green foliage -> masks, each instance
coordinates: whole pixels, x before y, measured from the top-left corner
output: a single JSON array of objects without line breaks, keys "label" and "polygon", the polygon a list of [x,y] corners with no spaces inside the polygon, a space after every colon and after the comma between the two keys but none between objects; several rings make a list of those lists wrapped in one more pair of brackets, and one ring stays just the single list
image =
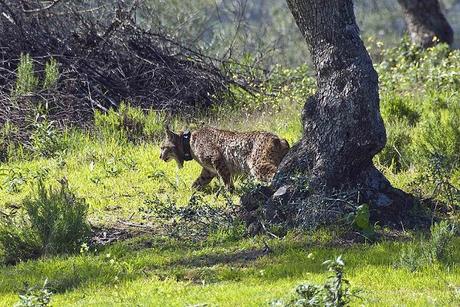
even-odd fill
[{"label": "green foliage", "polygon": [[46,280],[41,288],[35,287],[31,287],[25,284],[25,288],[19,296],[19,301],[13,307],[45,307],[49,305],[51,300],[52,294],[54,294],[47,289],[47,280]]},{"label": "green foliage", "polygon": [[32,149],[37,155],[45,157],[52,157],[65,149],[66,145],[63,137],[56,127],[55,121],[49,120],[47,116],[38,114],[37,115],[33,124],[33,129],[32,133],[30,137],[32,145]]},{"label": "green foliage", "polygon": [[417,244],[410,245],[403,249],[400,255],[397,265],[403,267],[407,268],[411,271],[421,270],[421,268],[433,265],[437,263],[444,263],[449,264],[452,260],[453,252],[455,248],[454,245],[454,241],[457,229],[453,224],[449,224],[446,220],[436,224],[431,227],[431,238],[426,241],[422,241]]},{"label": "green foliage", "polygon": [[8,119],[0,129],[0,162],[3,162],[8,160],[10,151],[13,151],[16,144],[15,139],[15,135],[17,135],[18,131],[17,127],[15,127]]},{"label": "green foliage", "polygon": [[34,71],[34,66],[32,58],[27,54],[21,54],[20,62],[18,66],[17,73],[17,77],[15,89],[14,91],[16,95],[25,95],[31,93],[36,90],[37,86],[38,86],[39,80]]},{"label": "green foliage", "polygon": [[344,278],[344,270],[345,264],[340,255],[335,259],[326,261],[322,264],[327,266],[328,270],[333,273],[323,285],[308,284],[301,284],[295,289],[296,295],[289,302],[285,303],[281,300],[278,300],[271,303],[272,306],[347,306],[356,295],[356,291],[352,291],[350,288],[350,284],[348,280]]},{"label": "green foliage", "polygon": [[443,171],[450,174],[460,167],[460,103],[451,101],[449,106],[444,107],[438,106],[429,112],[414,130],[411,146],[412,154],[414,158],[414,162],[419,162],[420,165],[433,172]]},{"label": "green foliage", "polygon": [[51,58],[45,65],[45,74],[43,84],[43,89],[47,89],[51,88],[56,85],[59,78],[59,69],[58,62],[53,58]]},{"label": "green foliage", "polygon": [[0,221],[0,245],[3,250],[3,262],[8,263],[14,263],[38,257],[42,255],[52,255],[64,253],[73,253],[78,251],[82,243],[88,238],[90,227],[86,219],[88,208],[87,203],[82,199],[77,198],[70,190],[64,178],[58,190],[52,188],[46,189],[42,181],[38,182],[37,194],[23,201],[24,214],[19,216],[4,215]]},{"label": "green foliage", "polygon": [[95,125],[98,131],[104,138],[109,139],[122,141],[127,140],[134,143],[140,143],[147,140],[151,141],[153,140],[158,141],[164,134],[164,127],[166,120],[166,114],[158,111],[152,110],[145,112],[138,108],[132,107],[126,104],[122,103],[117,111],[112,109],[108,110],[105,114],[99,111],[95,111]]},{"label": "green foliage", "polygon": [[460,100],[460,51],[452,50],[446,45],[441,44],[427,50],[423,50],[413,45],[406,39],[399,46],[383,51],[383,61],[375,67],[379,73],[381,89],[381,105],[382,115],[386,124],[388,139],[386,146],[380,154],[376,156],[376,161],[394,174],[416,173],[419,178],[418,182],[427,190],[435,191],[435,198],[454,204],[460,201],[452,195],[458,194],[460,181],[459,171],[460,167]]}]

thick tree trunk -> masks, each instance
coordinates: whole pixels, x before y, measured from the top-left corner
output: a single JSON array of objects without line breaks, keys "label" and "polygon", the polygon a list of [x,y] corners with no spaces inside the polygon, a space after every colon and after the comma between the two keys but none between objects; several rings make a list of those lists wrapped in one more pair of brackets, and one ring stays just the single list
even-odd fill
[{"label": "thick tree trunk", "polygon": [[[347,199],[370,204],[373,210],[375,219],[397,219],[402,207],[406,205],[407,197],[403,192],[393,189],[388,181],[373,165],[372,159],[384,146],[386,142],[385,128],[379,110],[378,77],[374,69],[370,58],[359,35],[359,30],[355,20],[352,0],[286,0],[296,22],[308,44],[316,73],[318,92],[313,96],[308,98],[302,113],[303,137],[290,151],[283,160],[275,177],[270,190],[256,191],[256,195],[247,195],[241,199],[244,207],[254,210],[254,204],[244,203],[260,199],[262,193],[267,200],[265,206],[271,208],[268,216],[289,219],[289,209],[283,213],[277,212],[276,207],[288,207],[292,204],[307,203],[304,198],[320,199],[318,195],[336,195],[337,191],[348,193]],[[298,177],[307,178],[300,183],[309,189],[299,188]]]},{"label": "thick tree trunk", "polygon": [[441,10],[438,0],[398,0],[399,4],[401,5],[411,38],[414,43],[425,48],[431,47],[439,42],[443,42],[451,45],[453,42],[453,31],[447,20]]}]

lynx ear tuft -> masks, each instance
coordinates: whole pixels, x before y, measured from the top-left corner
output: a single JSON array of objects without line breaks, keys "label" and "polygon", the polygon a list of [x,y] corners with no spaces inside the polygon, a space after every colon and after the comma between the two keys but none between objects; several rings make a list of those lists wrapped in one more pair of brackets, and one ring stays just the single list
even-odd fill
[{"label": "lynx ear tuft", "polygon": [[169,124],[166,124],[165,127],[166,136],[170,138],[173,138],[175,134],[170,128]]}]

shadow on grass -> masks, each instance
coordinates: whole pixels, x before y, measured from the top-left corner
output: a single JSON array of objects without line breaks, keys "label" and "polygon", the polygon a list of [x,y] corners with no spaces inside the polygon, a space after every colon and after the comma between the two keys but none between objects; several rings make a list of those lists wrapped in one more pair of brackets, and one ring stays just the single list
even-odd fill
[{"label": "shadow on grass", "polygon": [[[242,243],[234,243],[211,246],[201,246],[197,244],[185,247],[175,241],[161,241],[161,244],[150,238],[141,239],[137,238],[116,244],[93,255],[66,257],[58,257],[22,263],[15,266],[0,267],[0,293],[18,293],[26,282],[30,285],[41,285],[47,277],[52,292],[59,293],[87,286],[108,285],[156,276],[162,279],[174,279],[180,281],[199,281],[201,277],[216,282],[228,280],[240,280],[250,276],[265,280],[275,280],[285,278],[302,278],[308,273],[325,273],[323,261],[342,254],[348,271],[368,266],[381,267],[391,266],[400,254],[403,242],[389,242],[370,245],[366,244],[359,244],[349,247],[339,248],[316,246],[304,242],[271,240],[268,244],[273,252],[269,252],[261,243],[254,243],[255,247],[248,246],[248,242]],[[265,270],[263,275],[255,274],[261,270]]]}]

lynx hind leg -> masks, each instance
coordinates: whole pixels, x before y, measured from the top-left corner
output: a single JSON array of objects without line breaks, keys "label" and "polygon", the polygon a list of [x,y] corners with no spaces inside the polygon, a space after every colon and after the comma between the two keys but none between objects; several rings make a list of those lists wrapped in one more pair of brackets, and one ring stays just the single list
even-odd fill
[{"label": "lynx hind leg", "polygon": [[201,172],[199,177],[195,180],[192,186],[192,187],[196,189],[200,189],[209,184],[215,176],[215,174],[205,168],[203,168]]},{"label": "lynx hind leg", "polygon": [[252,156],[252,163],[250,163],[251,173],[254,177],[261,181],[266,182],[270,182],[273,178],[275,174],[282,159],[289,149],[289,144],[284,140],[276,137],[268,140],[267,139],[265,144],[261,145],[262,149],[259,151],[255,151]]}]

